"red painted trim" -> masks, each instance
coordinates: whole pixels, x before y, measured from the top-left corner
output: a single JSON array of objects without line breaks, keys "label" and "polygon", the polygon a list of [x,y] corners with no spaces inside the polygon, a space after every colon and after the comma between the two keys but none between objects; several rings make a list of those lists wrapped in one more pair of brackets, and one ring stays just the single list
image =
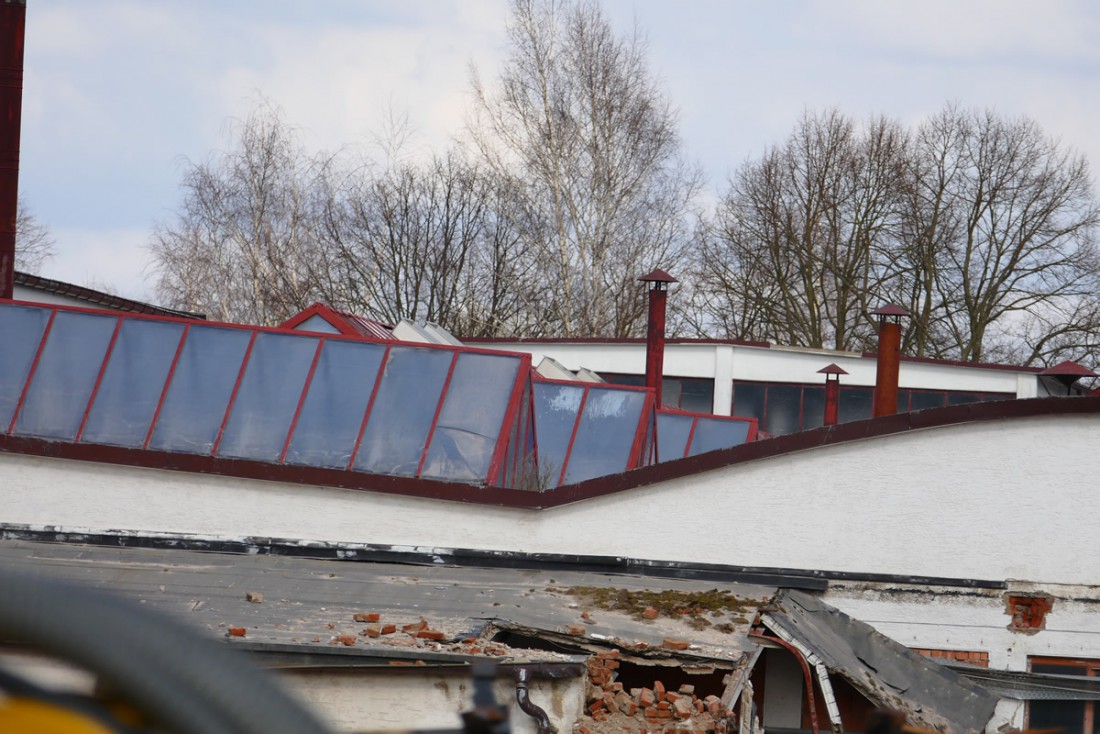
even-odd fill
[{"label": "red painted trim", "polygon": [[13,430],[23,406],[42,354],[52,329],[57,313],[58,309],[52,309],[33,359],[29,370],[6,433],[11,434]]},{"label": "red painted trim", "polygon": [[499,476],[508,446],[511,441],[513,432],[511,429],[518,419],[517,413],[524,388],[531,372],[531,360],[529,356],[526,360],[521,362],[518,367],[512,393],[509,399],[494,450],[486,480],[489,485],[496,485],[500,483]]},{"label": "red painted trim", "polygon": [[652,421],[653,434],[656,439],[656,423],[654,401],[648,399],[644,403],[640,418],[627,460],[626,470],[634,469],[641,465],[641,460],[640,456],[650,425]]},{"label": "red painted trim", "polygon": [[803,671],[805,692],[811,723],[812,734],[820,734],[820,731],[814,693],[814,679],[811,674],[808,663],[800,651],[792,644],[778,637],[766,636],[757,631],[750,630],[749,635],[781,646],[793,654],[798,661]]},{"label": "red painted trim", "polygon": [[377,394],[382,380],[386,371],[392,348],[392,345],[387,345],[379,365],[378,372],[367,406],[346,468],[349,472],[353,470],[365,431],[368,422],[371,415]]},{"label": "red painted trim", "polygon": [[231,414],[241,384],[249,363],[251,353],[257,337],[258,332],[254,331],[251,336],[240,366],[234,386],[227,404],[227,407],[211,450],[211,455],[216,456],[227,424]]},{"label": "red painted trim", "polygon": [[740,420],[749,422],[750,424],[746,437],[746,443],[756,441],[758,432],[758,419],[752,418],[741,418]]},{"label": "red painted trim", "polygon": [[[580,404],[577,413],[570,439],[563,461],[557,484],[559,486],[563,483],[571,457],[574,444],[585,409],[591,383],[585,383]],[[577,385],[577,383],[569,383],[573,385]]]},{"label": "red painted trim", "polygon": [[538,475],[539,469],[537,428],[535,421],[534,369],[530,371],[531,379],[530,388],[527,392],[527,410],[524,416],[523,436],[521,448],[519,453],[517,470],[521,472],[531,459],[531,467]]},{"label": "red painted trim", "polygon": [[125,317],[118,317],[110,340],[95,382],[77,431],[74,438],[75,443],[80,441],[103,378],[115,346],[123,321]]},{"label": "red painted trim", "polygon": [[280,464],[284,463],[303,407],[317,367],[326,340],[323,336],[318,339],[318,344],[299,399],[282,448],[278,460]]},{"label": "red painted trim", "polygon": [[453,356],[438,400],[436,409],[423,448],[416,472],[416,477],[420,476],[434,437],[434,435],[443,406],[446,400],[453,375],[459,356],[457,352]]},{"label": "red painted trim", "polygon": [[[469,343],[533,344],[597,344],[620,345],[646,345],[646,338],[568,337],[461,337],[462,341]],[[771,343],[764,341],[754,341],[730,339],[696,338],[666,338],[666,344],[674,344],[731,345],[764,348],[771,348]]]},{"label": "red painted trim", "polygon": [[698,424],[698,417],[695,417],[692,422],[692,426],[689,430],[689,434],[685,443],[685,447],[683,456],[685,457],[690,456],[690,451],[694,436],[695,431]]},{"label": "red painted trim", "polygon": [[836,445],[919,430],[984,421],[1012,421],[1035,417],[1090,416],[1100,421],[1100,397],[1051,397],[958,405],[859,421],[754,442],[558,487],[541,492],[352,471],[209,456],[51,440],[0,434],[0,452],[167,470],[219,475],[300,484],[307,488],[323,486],[522,509],[547,509],[746,463]]},{"label": "red painted trim", "polygon": [[190,323],[187,323],[181,333],[180,338],[163,387],[149,427],[142,446],[143,449],[147,449],[159,419],[163,406],[167,394],[173,381],[174,375],[190,330]]},{"label": "red painted trim", "polygon": [[[316,302],[304,310],[291,317],[279,325],[279,329],[294,331],[303,323],[313,316],[320,316],[324,321],[337,330],[341,334],[347,336],[362,336],[357,332],[334,310],[321,302]],[[300,332],[304,333],[324,333],[322,332]]]}]

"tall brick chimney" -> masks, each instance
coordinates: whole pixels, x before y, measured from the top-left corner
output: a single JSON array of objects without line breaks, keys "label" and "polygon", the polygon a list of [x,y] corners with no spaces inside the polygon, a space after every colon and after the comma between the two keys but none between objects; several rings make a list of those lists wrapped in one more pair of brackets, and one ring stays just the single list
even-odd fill
[{"label": "tall brick chimney", "polygon": [[637,279],[650,284],[647,330],[646,375],[646,386],[655,391],[655,403],[658,408],[662,405],[662,391],[663,361],[665,342],[665,329],[668,285],[679,281],[663,270],[655,269],[650,273]]},{"label": "tall brick chimney", "polygon": [[14,286],[15,235],[18,204],[18,175],[25,24],[26,0],[0,0],[0,298],[12,299]]},{"label": "tall brick chimney", "polygon": [[879,336],[875,390],[873,400],[873,416],[877,417],[896,414],[897,409],[901,344],[901,318],[910,316],[909,312],[903,308],[894,304],[887,304],[871,312],[879,318]]}]

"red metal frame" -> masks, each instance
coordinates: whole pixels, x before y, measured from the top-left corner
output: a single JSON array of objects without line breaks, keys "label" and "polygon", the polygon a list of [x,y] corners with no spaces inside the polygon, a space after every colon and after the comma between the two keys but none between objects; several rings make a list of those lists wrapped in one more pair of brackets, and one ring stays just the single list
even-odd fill
[{"label": "red metal frame", "polygon": [[698,417],[693,417],[692,423],[685,445],[683,456],[677,458],[682,458],[690,455],[690,451],[694,437],[695,431],[698,424]]},{"label": "red metal frame", "polygon": [[211,455],[216,456],[226,427],[234,406],[239,389],[248,366],[252,350],[256,341],[258,332],[254,331],[251,336],[240,366],[236,380],[228,401],[227,406],[211,449]]},{"label": "red metal frame", "polygon": [[180,342],[176,346],[176,352],[172,359],[172,364],[168,368],[168,373],[164,379],[164,386],[160,392],[160,398],[157,402],[157,406],[153,413],[153,420],[149,422],[149,430],[145,435],[145,440],[140,446],[144,449],[149,449],[149,442],[153,440],[153,431],[157,428],[157,423],[160,419],[160,412],[164,405],[164,400],[168,395],[168,391],[172,386],[172,381],[176,374],[176,366],[180,361],[180,356],[183,352],[183,345],[187,343],[187,335],[191,333],[191,324],[186,324],[180,336]]},{"label": "red metal frame", "polygon": [[499,476],[508,446],[512,439],[511,428],[518,419],[518,413],[523,391],[529,381],[532,370],[530,355],[526,359],[521,361],[518,367],[515,382],[498,435],[497,445],[494,449],[486,479],[487,484],[499,484]]},{"label": "red metal frame", "polygon": [[368,421],[371,415],[375,401],[379,388],[387,367],[392,348],[392,343],[386,346],[380,363],[375,382],[365,410],[364,414],[346,469],[353,472],[354,467]]},{"label": "red metal frame", "polygon": [[29,370],[6,433],[11,434],[13,431],[31,385],[43,351],[48,340],[58,309],[53,308],[45,326]]},{"label": "red metal frame", "polygon": [[322,336],[318,341],[317,347],[294,413],[282,448],[279,455],[278,463],[285,463],[285,458],[292,440],[304,403],[307,397],[322,350],[327,340]]},{"label": "red metal frame", "polygon": [[420,477],[427,456],[429,452],[442,408],[446,400],[448,392],[455,368],[460,354],[456,351],[453,355],[437,404],[418,464],[415,476]]},{"label": "red metal frame", "polygon": [[120,316],[117,321],[107,348],[81,420],[73,440],[76,442],[80,442],[93,405],[97,397],[99,389],[112,355],[122,325],[125,317]]},{"label": "red metal frame", "polygon": [[634,439],[628,457],[626,470],[637,468],[640,464],[640,455],[643,448],[650,423],[652,422],[654,441],[656,437],[656,421],[655,400],[647,398],[644,404]]}]

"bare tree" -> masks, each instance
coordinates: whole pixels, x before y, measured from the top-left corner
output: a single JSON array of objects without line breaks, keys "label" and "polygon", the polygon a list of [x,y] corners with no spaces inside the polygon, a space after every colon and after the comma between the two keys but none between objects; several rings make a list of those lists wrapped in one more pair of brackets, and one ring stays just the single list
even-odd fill
[{"label": "bare tree", "polygon": [[475,107],[469,128],[471,142],[487,168],[515,195],[517,206],[507,212],[532,247],[541,281],[525,296],[529,313],[538,315],[536,334],[624,336],[638,331],[644,312],[644,296],[635,278],[655,266],[676,270],[689,237],[688,213],[700,181],[698,170],[683,161],[674,113],[647,69],[639,35],[619,39],[594,1],[514,0],[508,31],[510,52],[496,88],[489,87],[473,72]]},{"label": "bare tree", "polygon": [[15,259],[15,268],[26,272],[38,273],[45,262],[55,254],[55,242],[47,226],[32,213],[24,200],[20,198],[17,205]]},{"label": "bare tree", "polygon": [[324,207],[316,198],[329,190],[324,184],[330,160],[306,154],[278,109],[265,101],[237,126],[236,146],[204,164],[189,164],[183,179],[184,200],[174,223],[157,227],[151,246],[159,271],[158,296],[170,306],[207,313],[217,319],[258,323],[277,323],[313,302],[319,294],[311,274],[311,261],[319,255],[315,228],[318,211]]}]

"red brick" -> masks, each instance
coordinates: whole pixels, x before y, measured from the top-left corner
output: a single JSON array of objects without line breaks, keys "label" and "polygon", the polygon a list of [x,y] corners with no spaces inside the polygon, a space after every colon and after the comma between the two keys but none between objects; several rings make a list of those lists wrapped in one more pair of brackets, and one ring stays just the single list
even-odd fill
[{"label": "red brick", "polygon": [[576,729],[577,734],[593,734],[592,730],[586,725],[580,724]]},{"label": "red brick", "polygon": [[675,638],[663,638],[662,647],[673,650],[685,650],[690,647],[690,643],[686,640]]},{"label": "red brick", "polygon": [[681,697],[672,702],[672,709],[675,715],[679,719],[686,719],[691,717],[694,712],[694,708],[688,699]]},{"label": "red brick", "polygon": [[619,709],[618,705],[613,695],[609,693],[604,693],[602,699],[601,699],[608,710],[613,713],[618,713]]},{"label": "red brick", "polygon": [[620,692],[624,690],[622,684],[617,682],[611,682],[604,686],[605,690],[615,693]]},{"label": "red brick", "polygon": [[336,639],[338,643],[348,646],[355,646],[357,637],[353,635],[339,635]]},{"label": "red brick", "polygon": [[664,700],[664,694],[666,693],[666,689],[662,681],[656,680],[653,686],[653,690],[658,700]]},{"label": "red brick", "polygon": [[363,630],[363,634],[371,638],[378,638],[381,634],[381,628],[377,625],[370,625]]},{"label": "red brick", "polygon": [[377,613],[356,613],[354,616],[354,621],[359,622],[365,622],[367,623],[380,621],[381,614]]},{"label": "red brick", "polygon": [[671,703],[676,701],[680,697],[679,694],[670,691],[666,691],[665,695],[664,700]]},{"label": "red brick", "polygon": [[651,619],[656,619],[659,615],[659,611],[656,609],[651,607],[647,607],[642,613],[643,618],[653,620]]},{"label": "red brick", "polygon": [[605,703],[601,700],[596,700],[587,707],[591,714],[601,710],[605,708]]},{"label": "red brick", "polygon": [[640,706],[647,708],[654,706],[657,701],[654,691],[648,688],[642,688],[638,697],[638,701]]},{"label": "red brick", "polygon": [[658,710],[669,710],[672,708],[672,704],[670,702],[662,700],[655,705]]},{"label": "red brick", "polygon": [[690,684],[682,684],[678,689],[678,693],[689,696],[694,695],[695,691],[695,686]]},{"label": "red brick", "polygon": [[445,632],[426,629],[422,629],[416,633],[416,638],[437,641],[443,641],[446,637]]},{"label": "red brick", "polygon": [[585,627],[581,625],[567,625],[567,631],[569,635],[576,636],[584,636],[586,633]]},{"label": "red brick", "polygon": [[666,710],[658,709],[656,716],[660,719],[670,719],[674,716],[671,710]]},{"label": "red brick", "polygon": [[247,633],[246,628],[242,627],[232,627],[232,626],[227,629],[227,636],[236,637],[245,637]]},{"label": "red brick", "polygon": [[387,624],[382,626],[380,631],[382,635],[387,635],[395,633],[397,629],[396,625],[392,624]]},{"label": "red brick", "polygon": [[422,619],[419,622],[405,625],[402,627],[402,631],[407,632],[414,633],[428,628],[428,622]]},{"label": "red brick", "polygon": [[624,705],[620,707],[621,712],[625,715],[629,717],[634,716],[638,709],[637,705],[632,701],[630,701]]}]

